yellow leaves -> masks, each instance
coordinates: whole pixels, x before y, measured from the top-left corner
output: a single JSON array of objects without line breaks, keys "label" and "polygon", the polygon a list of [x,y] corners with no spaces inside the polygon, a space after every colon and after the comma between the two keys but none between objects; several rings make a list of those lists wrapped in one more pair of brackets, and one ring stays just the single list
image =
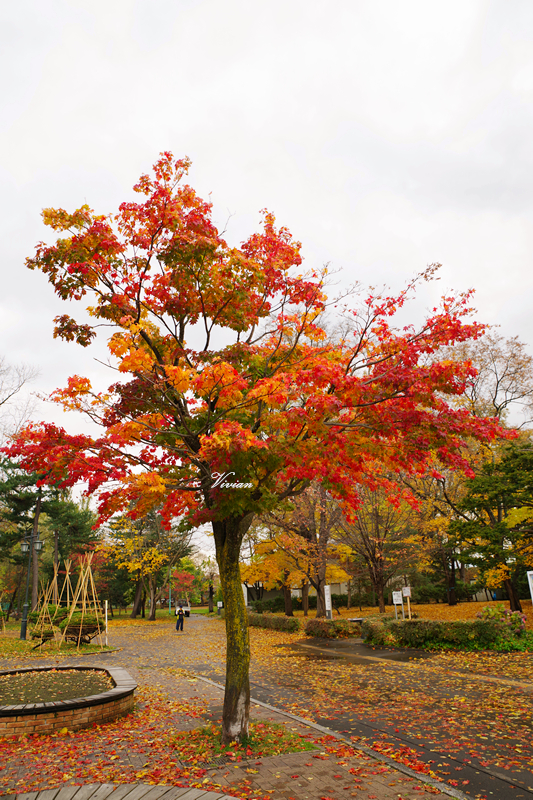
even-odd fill
[{"label": "yellow leaves", "polygon": [[524,506],[519,508],[515,508],[510,510],[506,519],[506,523],[509,528],[512,528],[532,519],[533,517],[533,508],[528,506]]},{"label": "yellow leaves", "polygon": [[501,564],[491,568],[485,572],[485,580],[487,585],[492,588],[500,587],[510,576],[510,570],[508,566],[503,564]]}]

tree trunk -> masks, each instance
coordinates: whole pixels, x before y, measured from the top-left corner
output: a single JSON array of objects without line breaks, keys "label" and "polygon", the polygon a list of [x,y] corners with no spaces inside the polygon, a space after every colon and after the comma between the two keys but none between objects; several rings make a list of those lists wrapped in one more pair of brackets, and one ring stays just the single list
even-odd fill
[{"label": "tree trunk", "polygon": [[352,580],[350,577],[347,584],[347,609],[348,611],[351,607],[351,590]]},{"label": "tree trunk", "polygon": [[385,604],[384,587],[382,583],[379,583],[374,586],[374,589],[377,597],[379,608],[379,613],[384,614],[386,610],[385,608]]},{"label": "tree trunk", "polygon": [[510,606],[510,611],[517,611],[521,612],[523,611],[519,597],[517,592],[511,579],[506,579],[504,582],[504,586],[507,592],[509,598]]},{"label": "tree trunk", "polygon": [[240,548],[243,536],[252,521],[252,515],[242,518],[226,518],[225,520],[212,522],[216,547],[216,554],[224,602],[227,645],[226,668],[226,679],[222,721],[222,739],[223,743],[241,740],[248,735],[249,729],[250,688],[249,681],[250,647],[247,615],[244,599],[239,564]]},{"label": "tree trunk", "polygon": [[287,570],[284,574],[284,582],[282,587],[284,600],[285,616],[291,617],[295,615],[293,613],[292,602],[291,589],[286,583],[289,574]]},{"label": "tree trunk", "polygon": [[324,591],[325,583],[325,576],[323,579],[319,578],[314,586],[317,594],[317,607],[316,618],[323,618],[326,616],[325,599]]},{"label": "tree trunk", "polygon": [[308,617],[309,603],[309,583],[306,581],[302,581],[302,605],[304,617]]},{"label": "tree trunk", "polygon": [[141,600],[141,618],[145,620],[146,614],[146,591],[143,586],[143,588]]},{"label": "tree trunk", "polygon": [[130,617],[135,619],[140,609],[142,595],[143,585],[142,579],[139,575],[137,583],[135,594],[132,611]]},{"label": "tree trunk", "polygon": [[212,583],[210,583],[209,586],[208,603],[208,607],[209,613],[213,613],[214,609],[214,588]]},{"label": "tree trunk", "polygon": [[149,584],[150,598],[150,610],[149,621],[156,621],[156,605],[157,607],[156,598],[156,590],[155,579],[150,578]]},{"label": "tree trunk", "polygon": [[451,567],[449,580],[448,593],[448,603],[451,607],[457,605],[456,588],[456,570],[455,559],[452,555],[451,562]]},{"label": "tree trunk", "polygon": [[11,613],[13,609],[14,604],[22,581],[22,572],[21,576],[11,596],[8,608],[6,614],[6,622],[8,622]]}]

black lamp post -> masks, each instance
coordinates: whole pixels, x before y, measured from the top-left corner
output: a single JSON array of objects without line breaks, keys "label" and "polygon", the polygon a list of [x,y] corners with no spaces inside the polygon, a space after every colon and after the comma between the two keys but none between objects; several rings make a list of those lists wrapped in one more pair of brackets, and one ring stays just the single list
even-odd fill
[{"label": "black lamp post", "polygon": [[27,577],[25,598],[25,602],[23,606],[23,612],[21,625],[20,640],[26,640],[27,624],[28,610],[29,606],[28,601],[30,576],[33,550],[35,550],[36,558],[43,547],[43,542],[39,540],[37,532],[37,538],[34,542],[33,528],[30,534],[27,533],[24,539],[21,543],[21,550],[24,556],[28,552],[28,558]]}]

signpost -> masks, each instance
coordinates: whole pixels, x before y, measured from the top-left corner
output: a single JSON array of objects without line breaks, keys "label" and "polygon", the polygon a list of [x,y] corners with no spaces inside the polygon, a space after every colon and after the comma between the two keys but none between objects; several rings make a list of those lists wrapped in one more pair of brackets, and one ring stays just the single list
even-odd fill
[{"label": "signpost", "polygon": [[217,601],[217,612],[220,616],[221,613],[221,610],[223,606],[223,602],[221,601]]},{"label": "signpost", "polygon": [[411,620],[411,612],[410,603],[411,591],[411,587],[407,586],[406,586],[402,588],[402,595],[407,599],[408,615],[409,620]]},{"label": "signpost", "polygon": [[397,606],[401,604],[402,610],[402,618],[405,619],[404,609],[403,604],[403,598],[402,591],[401,590],[392,592],[393,602],[395,609],[395,616],[398,620]]},{"label": "signpost", "polygon": [[326,618],[330,620],[332,619],[332,609],[331,592],[331,588],[328,584],[324,588],[325,607],[326,611]]},{"label": "signpost", "polygon": [[528,571],[527,574],[526,572],[529,585],[530,595],[531,595],[532,603],[533,605],[533,571]]}]

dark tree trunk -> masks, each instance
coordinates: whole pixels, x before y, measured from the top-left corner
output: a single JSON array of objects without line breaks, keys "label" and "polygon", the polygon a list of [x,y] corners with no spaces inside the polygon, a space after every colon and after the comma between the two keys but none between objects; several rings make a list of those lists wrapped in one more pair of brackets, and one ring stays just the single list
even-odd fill
[{"label": "dark tree trunk", "polygon": [[208,607],[209,613],[213,613],[214,609],[214,588],[212,583],[209,584],[208,603]]},{"label": "dark tree trunk", "polygon": [[304,617],[308,617],[309,605],[309,583],[306,581],[302,581],[302,605]]},{"label": "dark tree trunk", "polygon": [[517,592],[511,579],[506,579],[504,582],[504,586],[507,592],[509,598],[510,606],[510,611],[517,611],[521,612],[523,611],[519,597]]},{"label": "dark tree trunk", "polygon": [[374,585],[374,590],[376,595],[379,608],[379,613],[384,614],[386,610],[385,607],[385,599],[384,586],[382,582],[378,582],[378,583]]},{"label": "dark tree trunk", "polygon": [[156,621],[156,608],[157,604],[156,599],[156,590],[155,581],[151,579],[149,588],[150,592],[150,608],[149,621]]},{"label": "dark tree trunk", "polygon": [[21,576],[11,596],[8,608],[6,614],[6,622],[8,622],[14,606],[15,602],[22,580],[22,572]]},{"label": "dark tree trunk", "polygon": [[451,606],[457,605],[456,588],[456,568],[455,559],[452,555],[451,562],[451,567],[449,575],[448,596],[448,604]]},{"label": "dark tree trunk", "polygon": [[314,585],[317,595],[317,607],[316,618],[323,618],[326,616],[325,599],[324,591],[325,583],[325,577],[323,580],[319,579]]},{"label": "dark tree trunk", "polygon": [[347,584],[347,609],[349,610],[351,607],[351,590],[352,580],[350,577]]},{"label": "dark tree trunk", "polygon": [[135,594],[132,611],[130,616],[134,619],[136,618],[140,610],[143,587],[142,579],[139,575],[137,582]]},{"label": "dark tree trunk", "polygon": [[143,589],[141,601],[141,618],[144,619],[146,618],[146,592],[144,588]]},{"label": "dark tree trunk", "polygon": [[[293,612],[291,590],[289,586],[284,582],[282,587],[284,600],[285,616],[291,617],[294,616]],[[284,581],[286,581],[288,577],[289,573],[285,571],[284,577]]]},{"label": "dark tree trunk", "polygon": [[249,729],[250,686],[249,681],[250,650],[247,614],[244,599],[239,564],[239,558],[242,539],[252,520],[252,515],[242,518],[226,518],[225,520],[212,522],[216,547],[216,554],[224,602],[227,645],[226,668],[226,679],[222,721],[222,741],[226,743],[241,740],[248,735]]}]

